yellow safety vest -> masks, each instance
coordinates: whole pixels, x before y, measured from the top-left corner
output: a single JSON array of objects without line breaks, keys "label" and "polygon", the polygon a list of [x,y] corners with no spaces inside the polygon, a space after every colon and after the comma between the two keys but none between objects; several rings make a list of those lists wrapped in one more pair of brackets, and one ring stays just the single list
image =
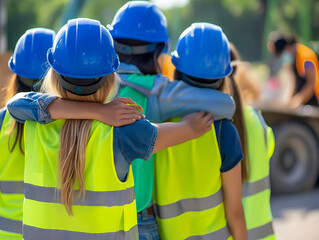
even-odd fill
[{"label": "yellow safety vest", "polygon": [[9,145],[12,146],[17,132],[15,128],[10,139],[9,133],[12,127],[13,121],[7,110],[0,132],[0,152],[1,156],[0,165],[0,239],[5,240],[22,240],[22,215],[24,194],[23,193],[24,165],[24,156],[20,151],[19,147],[15,147],[11,153],[9,150]]},{"label": "yellow safety vest", "polygon": [[74,216],[69,216],[59,198],[57,189],[58,175],[59,132],[66,120],[58,120],[45,125],[29,121],[25,123],[26,160],[25,173],[25,197],[23,221],[23,240],[49,240],[53,239],[84,240],[92,239],[125,240],[138,239],[136,206],[133,177],[131,167],[126,181],[122,182],[118,179],[114,165],[113,152],[113,128],[93,120],[89,139],[86,150],[84,177],[85,181],[85,199],[78,199],[73,202],[73,210]]},{"label": "yellow safety vest", "polygon": [[159,232],[162,240],[197,239],[223,240],[232,239],[227,224],[223,200],[222,185],[220,169],[221,167],[221,159],[215,132],[214,125],[212,125],[212,130],[197,139],[172,147],[162,150],[156,154],[154,169],[154,192],[153,196],[154,204],[154,208],[159,226]]},{"label": "yellow safety vest", "polygon": [[248,182],[243,184],[242,193],[242,201],[245,214],[246,223],[248,236],[248,240],[264,239],[270,240],[274,240],[275,237],[272,226],[272,216],[270,202],[270,192],[269,165],[269,161],[274,149],[274,137],[271,129],[267,126],[259,112],[251,107],[245,105],[244,112],[244,116],[246,128],[248,144],[249,166],[249,177]]}]

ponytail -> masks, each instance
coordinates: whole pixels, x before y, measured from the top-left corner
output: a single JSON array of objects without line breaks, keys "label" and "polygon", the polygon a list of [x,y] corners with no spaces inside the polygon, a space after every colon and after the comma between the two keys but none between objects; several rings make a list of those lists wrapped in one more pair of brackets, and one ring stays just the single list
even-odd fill
[{"label": "ponytail", "polygon": [[225,78],[228,82],[228,86],[230,94],[234,99],[236,106],[233,122],[236,127],[238,131],[241,142],[243,154],[244,154],[244,157],[241,163],[242,180],[247,182],[249,175],[249,165],[247,139],[246,128],[244,118],[243,106],[241,96],[237,85],[233,77],[232,76]]},{"label": "ponytail", "polygon": [[[24,124],[20,123],[13,119],[12,118],[13,123],[11,128],[9,131],[9,136],[8,147],[11,154],[17,145],[19,145],[19,149],[22,154],[24,154],[23,145],[22,140],[23,142],[23,138]],[[28,92],[32,90],[32,87],[26,85],[21,81],[20,81],[18,76],[16,75],[18,74],[12,74],[9,81],[9,85],[6,90],[5,103],[6,103],[14,96],[18,93],[21,92]],[[11,144],[12,140],[11,142],[12,137],[14,137],[13,144]],[[16,133],[14,134],[15,129],[16,129]]]},{"label": "ponytail", "polygon": [[85,197],[84,179],[85,157],[86,148],[88,141],[91,128],[92,120],[66,120],[60,132],[60,139],[59,164],[60,168],[59,171],[61,186],[61,200],[65,207],[69,215],[73,215],[72,206],[74,195],[73,191],[77,182],[79,182],[79,190],[74,198]]}]

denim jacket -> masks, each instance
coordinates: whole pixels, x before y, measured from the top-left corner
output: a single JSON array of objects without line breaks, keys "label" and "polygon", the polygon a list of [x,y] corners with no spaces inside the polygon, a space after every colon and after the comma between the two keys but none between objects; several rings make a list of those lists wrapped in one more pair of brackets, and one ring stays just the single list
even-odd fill
[{"label": "denim jacket", "polygon": [[[186,115],[198,111],[202,111],[211,112],[216,120],[226,119],[231,120],[235,110],[235,104],[231,96],[216,90],[204,88],[193,87],[182,81],[169,81],[169,79],[160,74],[158,74],[155,79],[154,85],[151,91],[148,99],[147,118],[152,122],[162,122],[175,117],[185,116]],[[139,69],[134,65],[121,63],[119,70],[117,72],[122,80],[131,74],[136,73],[141,73]]]}]

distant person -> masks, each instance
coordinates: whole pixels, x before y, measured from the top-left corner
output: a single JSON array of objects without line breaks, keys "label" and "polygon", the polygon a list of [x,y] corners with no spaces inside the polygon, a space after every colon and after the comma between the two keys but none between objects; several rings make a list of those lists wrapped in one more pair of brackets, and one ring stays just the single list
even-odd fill
[{"label": "distant person", "polygon": [[[0,169],[0,239],[5,240],[22,240],[22,222],[24,194],[24,150],[23,131],[24,125],[15,121],[10,115],[6,108],[0,109],[0,150],[1,154]],[[8,63],[10,70],[13,72],[6,90],[5,101],[7,101],[16,94],[20,92],[32,91],[35,83],[45,75],[47,69],[46,60],[46,55],[47,51],[52,45],[55,34],[53,30],[42,28],[34,28],[26,31],[19,39],[17,43],[13,54]]]},{"label": "distant person", "polygon": [[163,74],[164,76],[169,78],[170,81],[173,81],[174,79],[174,75],[175,67],[172,63],[171,61],[171,57],[167,54],[163,54]]},{"label": "distant person", "polygon": [[[248,239],[259,239],[272,240],[276,239],[275,235],[273,231],[272,222],[273,217],[271,212],[270,197],[271,194],[269,172],[270,168],[270,159],[274,151],[275,142],[272,129],[268,127],[260,112],[256,109],[246,104],[246,101],[242,106],[247,140],[248,158],[248,179],[243,181],[242,196],[242,200],[245,216],[247,229]],[[238,71],[241,66],[241,59],[235,46],[231,43],[231,58],[233,69],[230,79],[236,82],[240,90],[237,94],[241,95],[246,100],[247,96],[246,95],[250,96],[250,85],[243,81],[242,80],[242,75],[238,75]],[[239,71],[248,71],[243,68]]]},{"label": "distant person", "polygon": [[[155,176],[153,201],[161,239],[217,239],[247,239],[246,227],[241,198],[241,179],[247,179],[246,162],[242,149],[240,133],[245,138],[242,114],[236,111],[233,122],[239,122],[237,130],[232,122],[226,120],[215,121],[211,131],[200,138],[162,151],[157,154],[154,167]],[[230,50],[228,40],[220,27],[209,23],[194,23],[180,35],[176,45],[176,49],[172,54],[172,62],[176,68],[174,76],[175,79],[201,89],[213,89],[221,91],[228,87],[232,91],[233,85],[228,85],[229,81],[228,77],[232,71],[230,59]],[[219,106],[214,102],[207,101],[207,105]],[[193,96],[199,99],[202,97],[194,92]],[[234,98],[236,105],[238,99]],[[244,144],[243,149],[247,149]]]},{"label": "distant person", "polygon": [[318,60],[314,52],[309,48],[297,42],[294,37],[283,35],[277,32],[274,32],[270,34],[267,47],[271,53],[280,58],[280,63],[293,79],[289,83],[292,89],[288,97],[288,104],[292,109],[303,105],[310,105],[318,107],[319,91],[319,67]]}]

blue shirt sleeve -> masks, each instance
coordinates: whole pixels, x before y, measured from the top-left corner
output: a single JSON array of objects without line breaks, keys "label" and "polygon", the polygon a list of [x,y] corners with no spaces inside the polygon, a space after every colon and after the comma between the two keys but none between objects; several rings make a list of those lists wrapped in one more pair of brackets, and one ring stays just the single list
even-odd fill
[{"label": "blue shirt sleeve", "polygon": [[1,110],[0,108],[0,131],[3,123],[3,122],[6,112],[7,109],[6,108],[2,108]]},{"label": "blue shirt sleeve", "polygon": [[[151,119],[153,119],[153,115],[160,114],[159,118],[161,122],[175,117],[184,116],[190,113],[201,111],[211,112],[213,115],[215,120],[228,119],[232,119],[235,109],[235,105],[233,99],[230,95],[217,90],[205,88],[200,88],[191,86],[182,81],[169,81],[159,77],[157,77],[152,91],[152,95],[149,101],[148,108],[151,112]],[[152,107],[157,105],[159,105],[158,110]]]},{"label": "blue shirt sleeve", "polygon": [[313,62],[309,61],[306,61],[304,64],[305,69],[307,70],[313,68],[314,68],[314,66]]},{"label": "blue shirt sleeve", "polygon": [[220,152],[222,160],[222,165],[220,171],[222,172],[226,172],[230,170],[236,166],[243,158],[244,156],[242,152],[241,144],[237,129],[236,128],[229,120],[224,120],[220,121],[215,121],[214,123],[218,144],[219,144]]},{"label": "blue shirt sleeve", "polygon": [[120,180],[123,181],[125,180],[130,166],[133,161],[134,160],[139,158],[147,161],[151,158],[154,148],[157,137],[158,132],[157,127],[149,122],[148,120],[142,119],[132,124],[120,127],[114,127],[113,149],[114,155],[114,162],[117,174]]},{"label": "blue shirt sleeve", "polygon": [[21,92],[14,96],[7,104],[7,108],[11,116],[18,122],[23,123],[27,120],[34,121],[44,124],[54,121],[50,116],[48,109],[48,105],[54,100],[57,98],[56,97],[48,94],[32,92],[27,93],[25,92]]}]

